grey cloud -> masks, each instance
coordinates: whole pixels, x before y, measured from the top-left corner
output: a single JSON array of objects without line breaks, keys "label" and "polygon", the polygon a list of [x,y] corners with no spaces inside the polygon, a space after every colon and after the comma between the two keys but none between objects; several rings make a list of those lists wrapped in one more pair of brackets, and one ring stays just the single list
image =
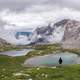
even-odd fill
[{"label": "grey cloud", "polygon": [[0,30],[3,30],[5,28],[3,26],[7,24],[6,22],[0,19]]},{"label": "grey cloud", "polygon": [[10,8],[8,9],[13,10],[20,11],[26,9],[24,8],[30,9],[36,5],[43,6],[41,5],[46,6],[52,6],[53,8],[54,5],[60,7],[66,7],[70,8],[79,9],[80,11],[80,3],[79,5],[80,1],[80,0],[0,0],[0,9]]}]

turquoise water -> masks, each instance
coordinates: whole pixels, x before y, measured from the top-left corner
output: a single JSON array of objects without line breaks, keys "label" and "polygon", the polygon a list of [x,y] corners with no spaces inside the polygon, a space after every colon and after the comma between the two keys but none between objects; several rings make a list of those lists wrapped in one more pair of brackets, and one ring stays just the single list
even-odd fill
[{"label": "turquoise water", "polygon": [[32,67],[41,66],[50,66],[59,65],[59,61],[58,63],[60,56],[62,58],[63,62],[62,64],[64,65],[69,64],[79,64],[80,62],[80,57],[76,54],[71,53],[67,52],[63,53],[51,54],[48,55],[42,56],[37,56],[29,59],[25,61],[24,65],[29,66],[34,66]]}]

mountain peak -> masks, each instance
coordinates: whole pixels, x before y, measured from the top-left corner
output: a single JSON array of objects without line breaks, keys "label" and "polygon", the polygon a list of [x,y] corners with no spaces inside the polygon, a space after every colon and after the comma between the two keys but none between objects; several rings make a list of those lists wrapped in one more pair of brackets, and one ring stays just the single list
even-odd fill
[{"label": "mountain peak", "polygon": [[54,26],[60,26],[64,25],[69,21],[71,20],[69,19],[64,19],[62,20],[61,20],[55,23]]}]

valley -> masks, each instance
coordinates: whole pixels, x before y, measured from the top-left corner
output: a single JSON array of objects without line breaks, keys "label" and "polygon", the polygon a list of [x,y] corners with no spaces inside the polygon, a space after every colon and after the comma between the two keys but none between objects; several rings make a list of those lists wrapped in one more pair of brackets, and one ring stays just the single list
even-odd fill
[{"label": "valley", "polygon": [[0,80],[80,80],[80,0],[0,0]]},{"label": "valley", "polygon": [[[80,75],[78,74],[80,74],[79,69],[80,71],[80,64],[72,64],[60,66],[56,66],[56,65],[50,67],[46,66],[48,67],[30,67],[24,66],[24,64],[25,60],[29,59],[33,57],[38,56],[50,54],[56,54],[62,52],[71,52],[75,54],[79,54],[78,55],[80,54],[80,50],[76,49],[77,50],[72,49],[74,50],[69,49],[71,50],[67,49],[66,51],[66,49],[62,49],[62,47],[58,44],[53,44],[51,45],[40,45],[32,46],[34,50],[32,51],[30,51],[30,52],[23,56],[17,56],[13,57],[2,55],[0,55],[0,79],[3,80],[52,80],[50,79],[57,80],[68,80],[66,79],[71,80],[71,79],[75,80],[79,80],[80,79]],[[47,69],[47,73],[46,71]]]},{"label": "valley", "polygon": [[[80,34],[79,29],[80,24],[78,21],[67,19],[66,19],[59,21],[52,25],[50,24],[47,26],[42,27],[38,28],[35,29],[33,33],[27,32],[17,32],[16,38],[17,42],[18,40],[22,42],[20,43],[24,43],[23,41],[25,40],[26,43],[29,42],[28,44],[18,44],[14,45],[1,38],[0,39],[0,80],[72,80],[79,80],[80,78],[80,47],[79,40],[80,42],[79,35]],[[63,62],[60,66],[58,61],[60,57],[62,58]]]}]

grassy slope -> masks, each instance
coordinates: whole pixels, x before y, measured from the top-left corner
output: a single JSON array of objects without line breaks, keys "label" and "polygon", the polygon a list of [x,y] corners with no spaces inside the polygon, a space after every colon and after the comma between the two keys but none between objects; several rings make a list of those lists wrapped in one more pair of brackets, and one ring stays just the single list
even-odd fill
[{"label": "grassy slope", "polygon": [[27,80],[31,78],[34,80],[72,80],[70,79],[75,80],[80,80],[80,65],[71,65],[53,68],[27,68],[22,66],[22,64],[23,60],[21,63],[21,59],[23,58],[19,57],[21,58],[17,57],[19,58],[13,58],[5,56],[0,56],[0,80]]},{"label": "grassy slope", "polygon": [[[38,52],[42,51],[40,54],[41,55],[43,55],[52,53],[63,52],[67,52],[65,51],[73,53],[80,55],[80,49],[64,49],[59,45],[61,44],[54,44],[50,45],[37,45],[32,47],[36,50],[34,51],[38,51],[37,52],[36,54],[39,55]],[[33,53],[33,52],[32,51],[32,53]]]},{"label": "grassy slope", "polygon": [[[11,58],[13,57],[4,56],[0,56],[0,80],[27,80],[31,78],[33,80],[72,80],[70,79],[75,80],[80,80],[80,65],[73,65],[65,66],[54,68],[41,68],[38,70],[37,70],[38,68],[27,68],[23,66],[23,62],[28,58],[38,55],[43,55],[48,54],[54,51],[54,52],[65,51],[67,50],[64,50],[60,47],[56,45],[55,46],[51,45],[46,45],[48,46],[43,45],[45,46],[35,46],[35,48],[36,50],[30,52],[27,56],[15,57]],[[79,51],[78,50],[74,50],[75,52],[78,51],[78,55],[79,53]],[[72,49],[71,52],[73,51]]]},{"label": "grassy slope", "polygon": [[14,46],[10,46],[8,47],[0,47],[0,52],[12,50],[19,50],[20,48]]}]

